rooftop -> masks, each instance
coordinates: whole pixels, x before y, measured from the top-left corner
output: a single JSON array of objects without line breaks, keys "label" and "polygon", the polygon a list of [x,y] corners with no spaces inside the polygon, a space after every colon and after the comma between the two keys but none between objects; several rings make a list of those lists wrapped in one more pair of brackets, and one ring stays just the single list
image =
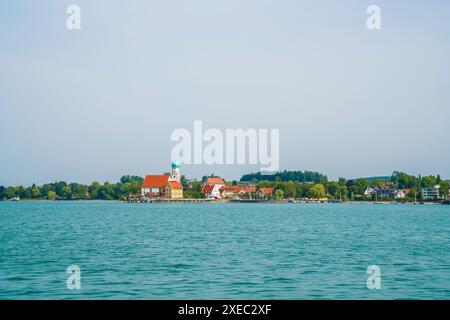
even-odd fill
[{"label": "rooftop", "polygon": [[142,188],[164,188],[167,183],[169,179],[169,175],[146,175],[144,180],[142,184]]}]

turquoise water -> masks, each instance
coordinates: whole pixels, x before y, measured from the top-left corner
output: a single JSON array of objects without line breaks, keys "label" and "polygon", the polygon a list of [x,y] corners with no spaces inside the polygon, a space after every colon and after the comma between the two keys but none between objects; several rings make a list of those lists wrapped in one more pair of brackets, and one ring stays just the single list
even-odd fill
[{"label": "turquoise water", "polygon": [[[116,202],[0,202],[0,299],[427,299],[450,298],[450,206],[427,205],[325,204],[127,204]],[[81,290],[69,290],[66,286],[66,267],[77,264],[81,270]],[[366,270],[369,265],[378,265],[381,269],[381,290],[368,290],[366,283],[367,277]]]}]

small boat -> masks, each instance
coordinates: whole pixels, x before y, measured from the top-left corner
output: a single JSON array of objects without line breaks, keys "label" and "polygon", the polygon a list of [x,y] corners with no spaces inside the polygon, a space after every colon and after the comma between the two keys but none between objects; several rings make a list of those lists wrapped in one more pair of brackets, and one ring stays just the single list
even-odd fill
[{"label": "small boat", "polygon": [[297,202],[293,199],[291,199],[287,202],[290,203],[295,203]]},{"label": "small boat", "polygon": [[9,200],[15,202],[16,202],[20,200],[20,198],[19,197],[15,197]]}]

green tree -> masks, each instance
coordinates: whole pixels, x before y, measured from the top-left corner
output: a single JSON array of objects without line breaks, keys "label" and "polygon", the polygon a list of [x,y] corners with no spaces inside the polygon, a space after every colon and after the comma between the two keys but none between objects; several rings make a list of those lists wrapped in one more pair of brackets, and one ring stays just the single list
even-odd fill
[{"label": "green tree", "polygon": [[134,175],[125,175],[120,178],[120,182],[121,184],[134,183],[142,184],[143,180],[144,180],[142,177]]},{"label": "green tree", "polygon": [[0,186],[0,201],[4,199],[5,197],[5,192],[6,188],[4,186]]},{"label": "green tree", "polygon": [[54,191],[48,191],[47,198],[50,200],[55,200],[57,196],[56,192]]},{"label": "green tree", "polygon": [[72,189],[69,185],[65,185],[67,186],[64,186],[62,192],[63,190],[63,197],[66,199],[70,199],[72,196]]},{"label": "green tree", "polygon": [[72,183],[74,184],[70,184],[70,186],[72,190],[72,197],[75,199],[88,199],[89,195],[89,193],[88,186],[82,184]]},{"label": "green tree", "polygon": [[327,188],[328,193],[335,199],[338,199],[339,197],[339,192],[340,186],[338,182],[333,181],[328,183]]},{"label": "green tree", "polygon": [[57,182],[55,183],[54,184],[54,190],[57,194],[58,197],[63,198],[65,197],[63,188],[68,185],[67,184],[66,182]]},{"label": "green tree", "polygon": [[280,200],[284,198],[284,194],[283,190],[279,189],[276,189],[274,193],[274,196],[276,200]]},{"label": "green tree", "polygon": [[311,197],[316,199],[325,198],[326,196],[326,194],[324,186],[321,184],[314,184],[310,189],[310,195]]},{"label": "green tree", "polygon": [[437,184],[437,178],[433,176],[426,176],[422,178],[422,181],[421,186],[426,188],[430,188]]},{"label": "green tree", "polygon": [[296,189],[296,183],[292,181],[290,181],[285,184],[285,194],[287,198],[295,198],[297,194]]},{"label": "green tree", "polygon": [[31,188],[31,197],[35,199],[37,199],[41,197],[41,192],[39,187],[35,185],[34,184]]},{"label": "green tree", "polygon": [[117,199],[115,192],[115,186],[109,183],[110,182],[105,182],[103,186],[100,187],[99,192],[99,199],[106,200],[112,200]]},{"label": "green tree", "polygon": [[11,187],[7,187],[4,192],[4,196],[6,199],[10,199],[18,196],[17,187],[15,187],[9,186]]},{"label": "green tree", "polygon": [[203,185],[202,183],[195,180],[193,180],[189,182],[187,188],[184,189],[184,197],[187,198],[203,198],[206,196],[202,193],[201,192]]},{"label": "green tree", "polygon": [[49,195],[47,194],[51,191],[54,191],[54,188],[52,184],[44,184],[43,186],[42,184],[41,190],[41,194],[44,195]]},{"label": "green tree", "polygon": [[185,175],[181,175],[180,179],[180,183],[182,184],[184,190],[186,190],[188,187],[189,182],[187,178],[186,179]]},{"label": "green tree", "polygon": [[441,180],[440,185],[440,194],[443,199],[447,199],[449,195],[449,191],[450,185],[448,181]]},{"label": "green tree", "polygon": [[99,199],[99,191],[101,187],[101,185],[98,181],[94,181],[89,187],[88,190],[91,199]]}]

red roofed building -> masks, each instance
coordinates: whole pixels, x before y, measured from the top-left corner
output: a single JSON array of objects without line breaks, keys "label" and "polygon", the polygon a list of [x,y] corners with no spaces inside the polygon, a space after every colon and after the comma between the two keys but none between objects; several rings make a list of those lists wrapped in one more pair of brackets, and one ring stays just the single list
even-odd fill
[{"label": "red roofed building", "polygon": [[206,198],[214,199],[215,198],[219,198],[221,197],[220,192],[220,188],[224,186],[222,185],[215,184],[211,185],[204,185],[201,191],[201,192],[205,194]]},{"label": "red roofed building", "polygon": [[224,186],[225,185],[225,181],[221,178],[217,177],[209,177],[211,178],[207,178],[206,182],[203,184],[208,185],[220,185]]},{"label": "red roofed building", "polygon": [[209,177],[204,183],[203,187],[201,192],[204,193],[207,198],[221,198],[221,194],[220,189],[221,188],[225,186],[225,182],[222,178],[216,177]]},{"label": "red roofed building", "polygon": [[183,198],[183,188],[180,182],[181,179],[180,164],[174,161],[171,166],[172,170],[171,174],[157,175],[146,175],[141,188],[141,197],[154,197],[179,198]]},{"label": "red roofed building", "polygon": [[146,175],[142,185],[141,193],[143,197],[147,196],[154,197],[160,197],[164,195],[165,188],[169,180],[170,176],[168,175]]},{"label": "red roofed building", "polygon": [[240,186],[239,194],[247,194],[256,193],[256,185],[252,185],[248,184],[250,185],[244,185]]},{"label": "red roofed building", "polygon": [[240,190],[241,192],[241,187],[239,186],[222,186],[219,190],[222,198],[230,198],[234,197],[239,194]]},{"label": "red roofed building", "polygon": [[183,198],[183,188],[181,184],[177,181],[168,181],[168,182],[165,188],[165,197],[168,198],[176,199]]},{"label": "red roofed building", "polygon": [[257,192],[260,197],[271,196],[273,193],[273,188],[260,188]]}]

